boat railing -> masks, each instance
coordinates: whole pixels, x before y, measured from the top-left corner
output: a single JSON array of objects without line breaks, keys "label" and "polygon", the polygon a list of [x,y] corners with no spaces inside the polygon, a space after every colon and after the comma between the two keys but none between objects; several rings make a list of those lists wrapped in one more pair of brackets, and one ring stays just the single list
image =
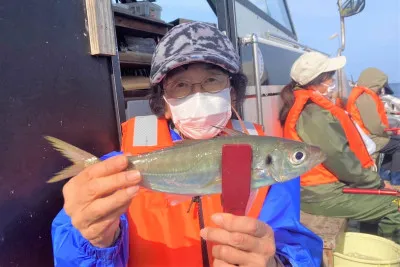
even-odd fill
[{"label": "boat railing", "polygon": [[259,64],[259,57],[258,53],[260,53],[258,48],[258,44],[270,45],[279,46],[289,50],[292,50],[297,52],[302,53],[309,51],[319,51],[317,50],[298,43],[287,38],[282,37],[274,34],[268,33],[264,37],[260,37],[254,33],[253,34],[242,37],[239,41],[241,45],[252,45],[253,68],[254,74],[254,80],[256,100],[256,105],[257,123],[265,127],[263,117],[262,96],[260,79]]}]

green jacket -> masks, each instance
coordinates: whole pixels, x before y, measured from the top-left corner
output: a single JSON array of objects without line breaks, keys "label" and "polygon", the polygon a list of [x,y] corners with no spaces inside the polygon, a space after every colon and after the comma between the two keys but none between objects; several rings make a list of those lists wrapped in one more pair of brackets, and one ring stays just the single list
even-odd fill
[{"label": "green jacket", "polygon": [[369,137],[375,142],[376,146],[376,150],[377,152],[383,148],[390,140],[388,134],[383,130],[388,127],[383,124],[381,120],[378,112],[376,108],[372,108],[376,106],[374,101],[370,95],[363,93],[357,99],[355,103],[360,113],[362,121],[367,129],[370,133]]},{"label": "green jacket", "polygon": [[306,105],[299,117],[296,126],[296,130],[299,136],[304,142],[320,147],[327,155],[327,160],[323,163],[324,167],[333,173],[340,180],[337,183],[324,185],[302,187],[302,201],[309,202],[313,202],[325,199],[334,198],[336,193],[341,192],[340,188],[347,186],[362,188],[378,188],[382,185],[381,180],[378,174],[372,170],[363,168],[356,156],[350,149],[349,144],[342,127],[340,123],[329,111],[324,109],[313,103]]},{"label": "green jacket", "polygon": [[[375,103],[371,96],[364,93],[357,98],[355,103],[360,113],[363,123],[370,133],[370,137],[376,144],[376,151],[378,151],[384,147],[390,140],[388,134],[384,130],[386,127],[381,120],[378,112],[376,107]],[[362,72],[357,83],[360,87],[361,86],[368,88],[374,92],[378,94],[383,87],[387,84],[388,80],[388,76],[378,69],[374,68],[368,68]]]}]

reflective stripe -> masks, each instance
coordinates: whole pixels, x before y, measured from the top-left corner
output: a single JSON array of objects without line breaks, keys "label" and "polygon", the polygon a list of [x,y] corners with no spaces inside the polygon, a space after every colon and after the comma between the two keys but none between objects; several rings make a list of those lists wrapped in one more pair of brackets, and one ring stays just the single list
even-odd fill
[{"label": "reflective stripe", "polygon": [[133,142],[133,146],[155,146],[157,145],[158,135],[157,136],[158,130],[158,120],[156,116],[154,115],[150,115],[146,116],[139,116],[135,117],[134,127]]},{"label": "reflective stripe", "polygon": [[[247,121],[243,121],[244,124],[250,135],[258,135],[258,133],[253,123]],[[238,131],[243,132],[243,130],[240,124],[239,120],[232,120],[232,125],[233,129]]]}]

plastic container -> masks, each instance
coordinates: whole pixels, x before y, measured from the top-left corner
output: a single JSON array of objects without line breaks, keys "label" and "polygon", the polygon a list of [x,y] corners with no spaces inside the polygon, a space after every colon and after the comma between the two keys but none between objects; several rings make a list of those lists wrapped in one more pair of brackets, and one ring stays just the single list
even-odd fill
[{"label": "plastic container", "polygon": [[391,267],[400,267],[400,245],[397,244],[387,239],[373,235],[358,233],[346,232],[342,240],[336,248],[334,254],[334,266],[364,267],[380,266]]},{"label": "plastic container", "polygon": [[150,2],[144,1],[140,2],[130,3],[127,3],[127,4],[134,15],[147,17],[149,18],[161,20],[161,15],[162,7],[158,5]]}]

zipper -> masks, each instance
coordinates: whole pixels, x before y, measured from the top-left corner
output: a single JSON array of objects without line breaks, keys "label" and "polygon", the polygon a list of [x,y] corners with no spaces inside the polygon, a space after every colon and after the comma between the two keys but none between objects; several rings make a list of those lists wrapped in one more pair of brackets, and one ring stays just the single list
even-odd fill
[{"label": "zipper", "polygon": [[[204,221],[202,205],[201,197],[199,196],[195,196],[197,197],[193,197],[188,210],[187,212],[189,213],[193,204],[193,203],[197,203],[197,211],[199,222],[200,230],[204,228]],[[210,267],[209,259],[208,254],[207,245],[207,241],[200,237],[201,241],[201,249],[202,257],[203,267]]]}]

